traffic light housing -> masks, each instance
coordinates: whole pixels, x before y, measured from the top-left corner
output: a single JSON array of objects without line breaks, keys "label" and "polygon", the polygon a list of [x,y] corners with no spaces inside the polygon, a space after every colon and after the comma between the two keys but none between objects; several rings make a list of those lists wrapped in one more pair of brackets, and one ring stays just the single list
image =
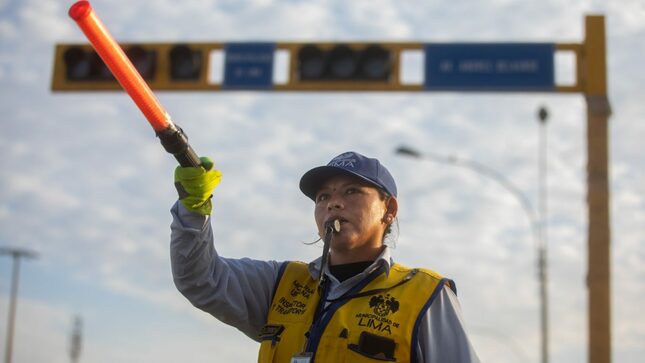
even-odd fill
[{"label": "traffic light housing", "polygon": [[[52,89],[57,90],[116,90],[120,88],[113,75],[99,56],[89,45],[83,44],[57,46]],[[124,51],[135,67],[147,82],[154,82],[158,65],[158,55],[156,50],[148,48],[144,45],[133,44],[124,46]]]},{"label": "traffic light housing", "polygon": [[[207,88],[207,63],[208,53],[218,46],[201,43],[190,44],[160,43],[125,43],[120,45],[134,66],[152,89],[166,90],[181,89],[189,90]],[[56,46],[52,82],[52,91],[63,91],[120,90],[121,88],[105,64],[89,44],[60,44]]]},{"label": "traffic light housing", "polygon": [[335,45],[330,47],[324,48],[315,44],[307,44],[298,50],[297,57],[298,64],[297,79],[304,82],[314,81],[319,82],[350,82],[354,81],[369,82],[387,82],[392,74],[393,54],[391,50],[376,44],[369,45],[351,46],[344,44]]}]

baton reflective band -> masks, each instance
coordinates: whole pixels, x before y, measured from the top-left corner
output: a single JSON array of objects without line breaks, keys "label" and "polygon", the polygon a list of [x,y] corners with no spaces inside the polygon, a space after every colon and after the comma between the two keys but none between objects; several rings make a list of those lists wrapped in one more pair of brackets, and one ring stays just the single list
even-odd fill
[{"label": "baton reflective band", "polygon": [[76,22],[98,54],[123,88],[139,108],[155,131],[161,142],[163,147],[177,159],[181,166],[200,166],[200,160],[187,142],[186,136],[181,129],[174,124],[151,90],[120,47],[112,37],[94,11],[88,1],[78,1],[70,7],[68,14]]}]

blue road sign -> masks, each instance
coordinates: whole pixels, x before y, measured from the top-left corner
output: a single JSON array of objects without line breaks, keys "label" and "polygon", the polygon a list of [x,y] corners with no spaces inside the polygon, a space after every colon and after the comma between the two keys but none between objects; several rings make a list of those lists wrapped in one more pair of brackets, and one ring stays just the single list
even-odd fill
[{"label": "blue road sign", "polygon": [[554,44],[548,43],[463,43],[441,44],[425,44],[425,79],[424,86],[426,90],[483,91],[551,91],[555,89],[554,72]]},{"label": "blue road sign", "polygon": [[225,45],[225,56],[223,88],[232,89],[269,89],[273,87],[273,63],[275,47],[275,43],[230,43]]}]

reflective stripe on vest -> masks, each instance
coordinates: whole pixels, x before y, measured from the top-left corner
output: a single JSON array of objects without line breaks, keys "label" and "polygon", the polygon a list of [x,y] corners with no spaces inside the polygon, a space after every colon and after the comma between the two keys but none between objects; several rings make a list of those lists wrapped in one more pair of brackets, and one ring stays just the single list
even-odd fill
[{"label": "reflective stripe on vest", "polygon": [[[306,264],[299,262],[289,262],[277,286],[269,313],[267,324],[260,335],[262,340],[258,361],[262,363],[271,362],[288,363],[293,355],[309,349],[313,350],[315,363],[369,362],[384,361],[409,362],[415,360],[417,331],[422,316],[445,284],[452,282],[427,269],[412,269],[396,264],[392,265],[388,276],[381,272],[357,285],[349,295],[349,299],[332,302],[315,325],[311,326],[319,300],[318,281],[311,278]],[[310,329],[309,342],[306,336]],[[362,296],[352,297],[360,292]]]}]

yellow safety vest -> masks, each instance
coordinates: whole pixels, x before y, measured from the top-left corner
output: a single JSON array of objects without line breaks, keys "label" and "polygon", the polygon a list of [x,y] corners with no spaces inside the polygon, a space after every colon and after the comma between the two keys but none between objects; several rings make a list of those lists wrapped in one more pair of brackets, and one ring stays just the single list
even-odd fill
[{"label": "yellow safety vest", "polygon": [[305,263],[298,262],[288,262],[279,280],[268,316],[267,323],[260,334],[261,344],[258,363],[288,363],[295,354],[309,352],[316,363],[369,362],[383,361],[402,362],[412,362],[416,360],[416,343],[418,328],[422,316],[445,284],[453,283],[432,271],[424,269],[412,269],[396,264],[391,265],[388,277],[381,268],[345,294],[346,299],[334,300],[327,306],[325,314],[317,313],[322,317],[312,326],[320,300],[319,281],[312,278]]}]

